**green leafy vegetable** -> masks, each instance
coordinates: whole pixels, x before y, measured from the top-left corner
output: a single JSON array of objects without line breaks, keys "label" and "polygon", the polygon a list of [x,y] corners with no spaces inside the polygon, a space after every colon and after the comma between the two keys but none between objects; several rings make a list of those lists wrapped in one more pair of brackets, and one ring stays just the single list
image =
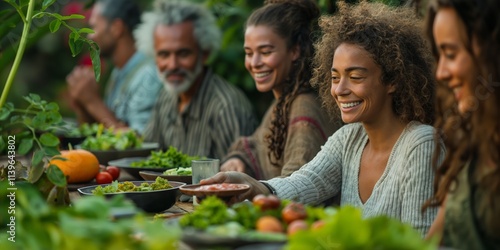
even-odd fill
[{"label": "green leafy vegetable", "polygon": [[180,218],[179,223],[182,227],[186,227],[190,226],[199,229],[206,229],[208,226],[219,225],[223,224],[229,221],[231,217],[231,215],[225,203],[221,200],[214,196],[210,196],[203,200],[197,208],[190,214],[185,215]]},{"label": "green leafy vegetable", "polygon": [[139,136],[136,132],[132,130],[122,131],[117,131],[115,132],[113,128],[104,129],[103,125],[101,123],[95,136],[89,136],[83,141],[81,145],[82,149],[91,150],[123,150],[133,148],[140,148],[143,142],[143,138]]},{"label": "green leafy vegetable", "polygon": [[174,147],[170,146],[168,150],[164,152],[162,150],[158,151],[153,151],[148,159],[142,161],[132,162],[130,166],[134,167],[171,168],[177,168],[181,167],[186,168],[191,166],[191,160],[196,160],[202,158],[198,156],[190,156],[179,151]]}]

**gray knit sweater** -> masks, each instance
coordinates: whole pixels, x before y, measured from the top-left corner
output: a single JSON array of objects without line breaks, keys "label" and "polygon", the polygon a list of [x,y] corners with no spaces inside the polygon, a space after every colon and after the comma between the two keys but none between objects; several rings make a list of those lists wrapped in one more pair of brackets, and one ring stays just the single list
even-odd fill
[{"label": "gray knit sweater", "polygon": [[[432,196],[434,173],[432,167],[432,157],[435,146],[433,134],[434,130],[432,126],[421,124],[417,122],[410,122],[400,136],[391,152],[385,171],[377,182],[369,199],[363,204],[359,196],[358,185],[358,178],[361,156],[368,139],[366,132],[360,123],[346,125],[331,136],[318,154],[311,161],[287,178],[275,178],[268,181],[276,190],[278,196],[283,199],[293,199],[308,204],[316,205],[341,192],[341,205],[350,205],[362,208],[364,217],[372,217],[378,215],[386,215],[400,220],[411,225],[423,235],[427,232],[437,212],[437,208],[427,209],[425,213],[421,214],[421,208],[425,201]],[[445,150],[443,146],[440,161],[441,163]]]}]

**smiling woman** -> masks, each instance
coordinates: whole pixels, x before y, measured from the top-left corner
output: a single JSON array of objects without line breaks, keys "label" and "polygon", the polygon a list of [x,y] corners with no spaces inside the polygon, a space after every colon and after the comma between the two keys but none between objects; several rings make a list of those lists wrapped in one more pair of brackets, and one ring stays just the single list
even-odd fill
[{"label": "smiling woman", "polygon": [[259,179],[267,179],[278,176],[288,176],[314,157],[326,140],[327,136],[333,133],[338,127],[340,123],[338,119],[332,121],[326,112],[322,107],[316,92],[310,85],[310,78],[312,74],[311,61],[313,53],[312,28],[312,22],[319,16],[319,8],[313,0],[300,0],[288,1],[276,0],[267,2],[264,6],[254,11],[246,22],[244,47],[245,55],[245,66],[255,82],[257,90],[261,92],[272,92],[276,99],[266,113],[261,124],[252,136],[241,138],[233,144],[221,167],[221,171],[235,171],[244,172]]},{"label": "smiling woman", "polygon": [[423,235],[428,231],[438,209],[429,209],[423,214],[420,208],[432,194],[431,186],[434,176],[432,166],[434,149],[438,151],[438,163],[444,156],[444,148],[434,137],[435,130],[430,124],[433,120],[433,110],[435,83],[432,73],[432,62],[430,50],[421,33],[418,19],[410,9],[400,8],[391,8],[380,3],[363,3],[353,6],[339,2],[339,14],[323,18],[320,23],[324,35],[317,44],[314,63],[316,67],[312,81],[319,85],[325,105],[341,115],[344,122],[348,123],[332,135],[313,159],[287,178],[274,178],[266,182],[271,188],[243,174],[234,172],[222,173],[199,183],[206,184],[222,182],[251,184],[251,190],[234,198],[241,201],[261,193],[268,194],[272,188],[281,199],[292,199],[309,204],[319,204],[336,195],[341,195],[341,205],[350,205],[363,208],[363,217],[386,215],[400,220],[411,225]]}]

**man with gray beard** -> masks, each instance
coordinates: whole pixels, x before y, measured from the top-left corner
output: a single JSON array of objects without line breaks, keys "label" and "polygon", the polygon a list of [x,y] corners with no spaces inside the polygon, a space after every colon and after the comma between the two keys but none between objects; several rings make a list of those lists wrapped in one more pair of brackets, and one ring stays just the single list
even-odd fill
[{"label": "man with gray beard", "polygon": [[145,141],[158,142],[165,151],[170,145],[187,154],[215,158],[223,158],[232,142],[240,136],[250,135],[255,129],[258,124],[251,105],[243,92],[214,73],[209,67],[205,65],[210,55],[217,50],[221,42],[221,34],[210,11],[200,5],[184,1],[174,1],[160,0],[155,2],[154,11],[143,14],[143,23],[134,32],[139,50],[148,51],[155,55],[158,74],[164,85],[156,104],[151,118],[144,133]]}]

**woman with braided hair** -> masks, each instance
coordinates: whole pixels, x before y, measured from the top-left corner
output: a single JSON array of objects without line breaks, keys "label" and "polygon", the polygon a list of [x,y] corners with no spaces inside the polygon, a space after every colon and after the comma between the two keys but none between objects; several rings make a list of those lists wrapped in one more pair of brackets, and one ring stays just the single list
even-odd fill
[{"label": "woman with braided hair", "polygon": [[338,127],[341,123],[333,121],[322,107],[316,91],[311,87],[310,80],[312,74],[311,63],[313,52],[312,24],[320,14],[319,8],[313,0],[274,0],[266,1],[264,6],[253,12],[246,22],[244,47],[245,53],[245,66],[255,81],[257,90],[261,92],[267,92],[271,91],[276,99],[266,113],[261,124],[252,136],[239,138],[232,146],[221,167],[221,171],[235,171],[244,172],[258,179],[268,179],[278,176],[288,176],[313,158],[327,139]]}]

